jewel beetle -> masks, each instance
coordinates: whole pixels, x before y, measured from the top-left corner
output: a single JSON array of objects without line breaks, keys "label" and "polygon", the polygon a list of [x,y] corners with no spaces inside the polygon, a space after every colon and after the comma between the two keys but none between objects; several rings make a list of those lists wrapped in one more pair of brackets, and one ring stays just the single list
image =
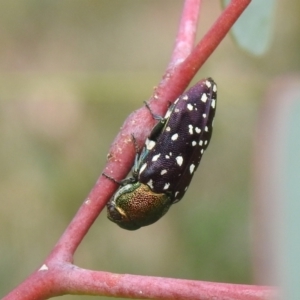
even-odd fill
[{"label": "jewel beetle", "polygon": [[211,138],[216,107],[217,93],[217,85],[210,77],[202,80],[182,94],[170,107],[164,117],[160,118],[147,139],[141,153],[136,155],[131,177],[123,180],[120,187],[111,200],[107,203],[108,218],[123,228],[129,230],[135,230],[153,223],[159,219],[167,212],[171,205],[182,199],[188,187],[204,153],[208,146]]}]

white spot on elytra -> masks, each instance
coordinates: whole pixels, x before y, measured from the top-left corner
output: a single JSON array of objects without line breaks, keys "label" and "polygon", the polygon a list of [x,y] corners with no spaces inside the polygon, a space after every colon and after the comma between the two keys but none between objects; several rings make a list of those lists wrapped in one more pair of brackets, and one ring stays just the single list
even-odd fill
[{"label": "white spot on elytra", "polygon": [[150,179],[147,184],[152,190],[153,188],[153,183],[152,179]]},{"label": "white spot on elytra", "polygon": [[214,110],[215,108],[215,103],[216,103],[215,99],[212,99],[211,106]]},{"label": "white spot on elytra", "polygon": [[204,93],[201,97],[201,101],[205,103],[206,103],[206,102],[208,98],[206,93]]},{"label": "white spot on elytra", "polygon": [[170,184],[171,183],[166,183],[163,188],[165,190],[167,190],[169,188]]},{"label": "white spot on elytra", "polygon": [[217,87],[214,83],[213,90],[215,93],[217,91]]},{"label": "white spot on elytra", "polygon": [[196,134],[197,132],[199,134],[201,131],[201,129],[197,127],[195,127]]},{"label": "white spot on elytra", "polygon": [[209,127],[205,126],[205,131],[208,132],[208,128]]},{"label": "white spot on elytra", "polygon": [[200,140],[199,145],[202,146],[203,144],[203,140]]},{"label": "white spot on elytra", "polygon": [[191,125],[188,125],[189,129],[189,132],[192,136],[193,132],[193,125],[189,124]]},{"label": "white spot on elytra", "polygon": [[176,133],[172,135],[171,140],[175,141],[176,140],[178,139],[178,134]]},{"label": "white spot on elytra", "polygon": [[166,119],[170,117],[172,111],[169,109],[165,115],[164,118],[166,118]]},{"label": "white spot on elytra", "polygon": [[194,172],[195,166],[196,165],[192,164],[190,166],[190,173],[192,174]]},{"label": "white spot on elytra", "polygon": [[168,126],[166,128],[167,133],[168,132],[172,129]]},{"label": "white spot on elytra", "polygon": [[152,161],[157,161],[161,154],[160,153],[158,154],[153,156]]},{"label": "white spot on elytra", "polygon": [[172,152],[169,152],[169,155],[172,156]]},{"label": "white spot on elytra", "polygon": [[196,141],[192,141],[192,146],[196,146],[197,142]]},{"label": "white spot on elytra", "polygon": [[140,169],[139,174],[140,174],[144,171],[147,166],[147,163],[144,163]]},{"label": "white spot on elytra", "polygon": [[146,146],[147,150],[152,150],[156,144],[157,143],[151,140],[147,139],[146,142]]},{"label": "white spot on elytra", "polygon": [[211,82],[207,80],[206,81],[206,85],[209,89],[211,86]]},{"label": "white spot on elytra", "polygon": [[208,144],[208,140],[205,140],[204,143],[204,145],[207,145]]},{"label": "white spot on elytra", "polygon": [[200,153],[201,152],[202,155],[204,153],[204,149],[201,149]]},{"label": "white spot on elytra", "polygon": [[174,111],[174,112],[178,113],[180,111],[177,107]]},{"label": "white spot on elytra", "polygon": [[169,155],[165,155],[165,158],[168,159],[171,157]]},{"label": "white spot on elytra", "polygon": [[177,156],[176,159],[178,165],[181,166],[183,162],[183,157],[181,156]]},{"label": "white spot on elytra", "polygon": [[180,193],[179,192],[178,190],[175,194],[175,197],[178,197],[176,196]]},{"label": "white spot on elytra", "polygon": [[163,175],[167,173],[167,170],[165,169],[163,169],[160,174]]},{"label": "white spot on elytra", "polygon": [[187,105],[188,110],[192,111],[193,110],[193,106],[190,104]]},{"label": "white spot on elytra", "polygon": [[205,113],[201,115],[204,117],[202,118],[206,118],[207,115]]},{"label": "white spot on elytra", "polygon": [[181,98],[184,100],[188,100],[188,96],[186,95]]}]

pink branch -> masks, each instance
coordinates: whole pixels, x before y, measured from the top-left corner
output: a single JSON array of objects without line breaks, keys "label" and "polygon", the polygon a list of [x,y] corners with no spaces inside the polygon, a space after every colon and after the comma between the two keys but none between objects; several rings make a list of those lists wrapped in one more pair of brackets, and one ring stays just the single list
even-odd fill
[{"label": "pink branch", "polygon": [[[197,299],[206,300],[210,299],[253,300],[265,300],[273,298],[277,291],[269,287],[263,287],[194,281],[164,278],[139,276],[114,274],[81,269],[71,264],[73,260],[74,253],[85,235],[116,189],[116,184],[101,175],[92,190],[41,268],[36,271],[14,290],[2,299],[11,300],[43,299],[68,293],[73,294],[105,295],[110,296],[152,299]],[[149,102],[154,112],[162,115],[166,110],[170,102],[175,100],[178,95],[182,93],[198,70],[222,40],[251,0],[232,0],[230,4],[198,45],[193,49],[198,14],[201,0],[186,0],[174,51],[171,62],[166,73]],[[131,167],[135,155],[135,151],[131,136],[133,132],[137,142],[141,147],[155,122],[147,109],[141,108],[130,115],[110,148],[107,165],[104,172],[118,180],[124,178]]]},{"label": "pink branch", "polygon": [[[264,286],[242,285],[189,280],[164,278],[160,277],[140,276],[124,274],[114,274],[106,272],[94,271],[78,268],[70,264],[65,264],[63,268],[58,265],[47,271],[40,271],[41,275],[37,277],[33,275],[35,282],[35,291],[43,291],[43,296],[33,298],[37,300],[42,299],[52,296],[57,296],[65,294],[80,294],[121,297],[136,299],[150,299],[173,300],[178,299],[205,300],[209,300],[213,299],[218,300],[270,300],[275,298],[278,292],[275,288]],[[19,295],[8,295],[4,300],[12,299],[17,300],[33,300],[32,291],[26,288],[26,280],[19,288]],[[56,287],[61,286],[54,291],[50,288],[45,290],[45,285],[51,285]],[[63,288],[59,283],[64,282]]]},{"label": "pink branch", "polygon": [[175,279],[157,277],[143,276],[139,276],[124,274],[115,274],[103,272],[91,271],[81,269],[77,269],[67,275],[72,277],[72,285],[69,290],[78,290],[89,293],[92,289],[92,294],[106,296],[124,297],[133,298],[172,300],[176,299],[207,300],[215,299],[216,300],[226,299],[235,300],[260,300],[273,299],[276,293],[275,289],[269,287],[261,286],[239,285],[189,280]]},{"label": "pink branch", "polygon": [[250,4],[251,0],[232,0],[211,28],[203,38],[196,46],[192,52],[183,63],[174,68],[171,65],[159,86],[156,90],[156,94],[165,101],[171,102],[179,96],[186,88],[195,75],[208,58],[217,47],[230,30],[233,25],[249,4]]},{"label": "pink branch", "polygon": [[169,68],[172,68],[179,63],[183,62],[186,58],[192,51],[195,39],[197,25],[200,13],[201,0],[186,0],[183,11],[175,44]]}]

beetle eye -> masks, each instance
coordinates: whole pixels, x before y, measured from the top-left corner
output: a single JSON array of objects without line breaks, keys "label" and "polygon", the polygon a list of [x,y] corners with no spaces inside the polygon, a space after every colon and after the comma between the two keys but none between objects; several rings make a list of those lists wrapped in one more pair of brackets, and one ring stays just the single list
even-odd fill
[{"label": "beetle eye", "polygon": [[108,203],[107,208],[107,215],[109,219],[116,222],[121,221],[125,218],[124,217],[117,209],[117,208],[110,203]]}]

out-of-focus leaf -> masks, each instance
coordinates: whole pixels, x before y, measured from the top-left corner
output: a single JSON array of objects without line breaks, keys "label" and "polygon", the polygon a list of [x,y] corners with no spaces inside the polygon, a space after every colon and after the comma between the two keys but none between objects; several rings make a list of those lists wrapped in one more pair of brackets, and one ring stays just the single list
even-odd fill
[{"label": "out-of-focus leaf", "polygon": [[[273,20],[275,9],[276,0],[253,0],[243,13],[239,19],[233,27],[232,32],[234,38],[238,45],[242,48],[251,53],[256,55],[260,55],[266,52],[270,43],[272,37],[273,29]],[[230,0],[221,0],[224,7],[229,4]]]},{"label": "out-of-focus leaf", "polygon": [[284,191],[286,191],[286,196],[283,200],[282,207],[284,208],[285,226],[286,231],[284,233],[283,246],[284,250],[283,257],[281,258],[283,267],[282,272],[284,277],[282,283],[285,291],[286,299],[299,299],[300,295],[300,287],[296,279],[300,270],[300,263],[297,258],[300,248],[299,232],[298,231],[300,224],[299,214],[300,210],[300,189],[299,185],[300,179],[300,161],[299,157],[300,151],[300,135],[299,131],[300,125],[300,86],[298,86],[298,90],[291,94],[291,102],[289,115],[289,119],[287,123],[287,130],[285,158],[284,162],[285,164],[283,186]]},{"label": "out-of-focus leaf", "polygon": [[253,235],[255,239],[255,276],[260,279],[260,284],[269,284],[281,286],[282,294],[282,299],[296,300],[300,299],[300,289],[298,277],[300,270],[300,262],[298,258],[300,249],[299,231],[300,223],[300,161],[299,157],[300,151],[300,76],[281,76],[273,83],[269,91],[268,96],[263,108],[258,128],[256,159],[256,186],[254,190],[258,191],[255,203],[256,213],[255,225],[256,229]]}]

